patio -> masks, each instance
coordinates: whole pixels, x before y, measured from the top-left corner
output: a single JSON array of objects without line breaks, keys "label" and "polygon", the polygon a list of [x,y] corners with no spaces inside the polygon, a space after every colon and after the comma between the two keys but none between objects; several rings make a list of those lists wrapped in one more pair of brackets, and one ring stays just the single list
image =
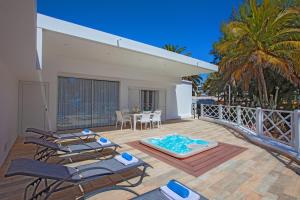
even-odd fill
[{"label": "patio", "polygon": [[[154,168],[147,171],[149,176],[145,178],[142,184],[134,188],[139,194],[146,192],[166,183],[171,178],[177,179],[210,199],[287,199],[291,200],[296,199],[300,199],[300,170],[298,166],[281,156],[274,155],[267,151],[248,142],[241,137],[236,132],[216,124],[199,120],[175,120],[164,123],[161,129],[144,130],[142,131],[138,130],[134,132],[130,129],[116,130],[109,127],[97,129],[105,136],[124,147],[119,151],[128,151],[152,165]],[[164,135],[165,134],[175,132],[210,140],[236,145],[247,148],[247,150],[229,160],[204,174],[198,177],[192,176],[157,159],[131,147],[125,143],[147,137]],[[19,137],[0,171],[0,195],[2,200],[11,199],[21,199],[22,197],[25,185],[29,182],[30,178],[18,176],[19,177],[5,178],[3,176],[10,161],[15,158],[26,157],[31,157],[35,149],[35,146],[21,144],[23,140]],[[121,191],[113,191],[97,195],[94,199],[127,199],[133,197],[132,194]],[[81,194],[78,188],[74,188],[64,192],[58,192],[49,199],[73,199]],[[98,183],[92,183],[86,190],[94,189],[102,186]]]}]

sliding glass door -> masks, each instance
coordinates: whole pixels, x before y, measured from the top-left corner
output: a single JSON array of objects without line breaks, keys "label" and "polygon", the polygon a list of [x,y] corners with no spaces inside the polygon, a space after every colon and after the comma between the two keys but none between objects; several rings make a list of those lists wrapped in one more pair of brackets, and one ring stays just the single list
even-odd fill
[{"label": "sliding glass door", "polygon": [[90,127],[101,126],[105,126],[114,124],[115,118],[115,112],[119,107],[119,82],[114,81],[98,80],[85,79],[68,77],[58,77],[58,103],[57,122],[57,126],[58,130],[72,129]]},{"label": "sliding glass door", "polygon": [[103,81],[95,80],[93,83],[93,107],[92,109],[93,113],[92,117],[93,121],[92,122],[93,126],[103,126],[110,125],[114,124],[115,120],[115,111],[119,109],[119,82],[111,81]]}]

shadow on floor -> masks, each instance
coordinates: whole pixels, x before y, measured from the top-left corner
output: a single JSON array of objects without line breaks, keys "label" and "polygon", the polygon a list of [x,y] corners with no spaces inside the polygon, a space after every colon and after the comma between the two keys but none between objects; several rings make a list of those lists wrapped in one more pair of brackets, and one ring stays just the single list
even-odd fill
[{"label": "shadow on floor", "polygon": [[269,153],[275,158],[283,164],[289,169],[290,169],[296,173],[296,174],[300,176],[300,165],[295,162],[292,160],[276,152],[272,152],[272,151],[266,149],[267,152]]},{"label": "shadow on floor", "polygon": [[223,127],[234,136],[239,139],[243,140],[260,147],[267,151],[267,152],[283,164],[289,169],[293,171],[298,175],[300,176],[300,163],[295,162],[293,159],[289,158],[282,154],[278,152],[274,151],[271,149],[265,147],[261,145],[259,145],[251,141],[246,137],[245,137],[237,132],[223,125],[219,125]]}]

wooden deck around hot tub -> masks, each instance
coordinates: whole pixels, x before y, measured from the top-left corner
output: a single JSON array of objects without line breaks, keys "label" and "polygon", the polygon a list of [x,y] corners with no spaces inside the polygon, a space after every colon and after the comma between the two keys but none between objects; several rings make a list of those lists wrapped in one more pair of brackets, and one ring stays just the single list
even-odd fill
[{"label": "wooden deck around hot tub", "polygon": [[197,177],[214,168],[246,150],[246,148],[224,143],[219,143],[217,147],[199,153],[183,159],[173,157],[156,149],[150,147],[143,144],[138,141],[134,141],[126,144],[145,153],[160,160],[186,172],[187,173],[196,177]]}]

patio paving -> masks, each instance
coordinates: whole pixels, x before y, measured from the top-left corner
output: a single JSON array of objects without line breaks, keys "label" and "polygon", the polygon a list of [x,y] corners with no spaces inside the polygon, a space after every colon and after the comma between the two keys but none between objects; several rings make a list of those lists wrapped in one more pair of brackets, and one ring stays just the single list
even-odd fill
[{"label": "patio paving", "polygon": [[[128,151],[152,165],[154,168],[147,171],[149,175],[144,180],[142,184],[132,189],[140,194],[151,190],[165,183],[170,179],[177,179],[210,199],[247,199],[251,200],[262,199],[266,200],[281,199],[300,199],[300,167],[281,156],[275,155],[267,151],[248,142],[241,137],[236,132],[216,124],[198,120],[176,120],[169,121],[159,129],[146,130],[134,132],[128,129],[116,130],[109,127],[98,129],[105,136],[124,147],[119,151]],[[195,137],[231,144],[247,148],[247,150],[205,173],[198,177],[193,176],[134,148],[126,144],[126,143],[152,136],[160,136],[174,132],[185,134]],[[18,176],[9,178],[3,178],[4,174],[11,159],[22,157],[31,157],[35,150],[35,146],[22,144],[22,138],[19,138],[10,153],[6,161],[0,170],[0,198],[4,200],[13,199],[21,199],[26,185],[31,179],[27,177]],[[122,191],[112,191],[97,195],[92,199],[128,199],[134,197],[132,194]],[[81,194],[78,187],[54,194],[50,199],[74,199]],[[88,185],[85,189],[89,190],[101,187],[104,183],[98,183],[96,182]]]}]

